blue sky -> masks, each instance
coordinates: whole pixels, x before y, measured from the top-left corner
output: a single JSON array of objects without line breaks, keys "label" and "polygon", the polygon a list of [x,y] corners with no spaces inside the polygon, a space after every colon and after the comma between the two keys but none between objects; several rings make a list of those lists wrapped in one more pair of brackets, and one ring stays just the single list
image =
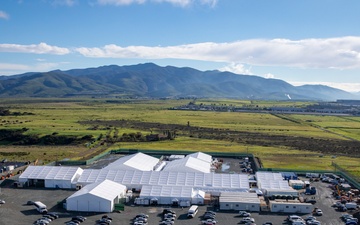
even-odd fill
[{"label": "blue sky", "polygon": [[208,0],[2,0],[0,4],[0,75],[10,75],[28,72],[40,72],[58,69],[65,70],[69,69],[95,67],[114,64],[119,65],[129,65],[148,62],[153,62],[161,66],[171,65],[182,67],[191,67],[201,70],[226,70],[238,73],[280,79],[295,85],[308,84],[323,84],[349,91],[360,91],[360,0],[354,0]]}]

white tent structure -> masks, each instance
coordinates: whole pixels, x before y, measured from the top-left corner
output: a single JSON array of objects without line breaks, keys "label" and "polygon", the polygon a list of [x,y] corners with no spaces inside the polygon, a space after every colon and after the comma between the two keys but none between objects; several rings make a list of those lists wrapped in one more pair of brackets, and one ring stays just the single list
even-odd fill
[{"label": "white tent structure", "polygon": [[118,203],[120,198],[124,197],[126,193],[126,187],[118,183],[108,180],[104,180],[104,181],[87,185],[66,199],[66,209],[69,211],[95,212],[112,212],[116,203]]},{"label": "white tent structure", "polygon": [[134,154],[122,157],[106,166],[104,169],[119,170],[132,170],[149,171],[153,171],[156,166],[159,162],[159,159],[156,158],[145,154],[143,153],[137,153],[135,154]]},{"label": "white tent structure", "polygon": [[85,169],[78,181],[79,184],[84,185],[105,180],[105,178],[124,185],[129,189],[141,190],[143,186],[147,185],[160,186],[181,186],[194,188],[208,192],[233,191],[237,191],[241,192],[249,190],[249,182],[247,174],[225,174],[193,172],[185,172],[163,171],[158,172],[154,171],[133,171],[98,169]]},{"label": "white tent structure", "polygon": [[187,155],[187,157],[191,157],[196,158],[211,164],[212,162],[212,157],[211,155],[200,152],[195,152],[197,153],[194,153]]},{"label": "white tent structure", "polygon": [[76,167],[54,166],[30,166],[19,176],[19,182],[24,185],[33,186],[33,185],[42,187],[51,188],[71,189],[75,189],[77,180],[83,172],[83,169]]},{"label": "white tent structure", "polygon": [[211,165],[210,163],[197,158],[187,156],[186,158],[175,160],[168,162],[163,171],[174,171],[191,172],[195,172],[210,173]]},{"label": "white tent structure", "polygon": [[220,195],[219,199],[220,209],[223,210],[239,210],[252,211],[259,212],[260,210],[260,200],[257,195],[256,193],[250,193],[246,192],[238,193],[222,192]]},{"label": "white tent structure", "polygon": [[265,194],[266,196],[281,195],[298,196],[298,192],[291,187],[289,185],[288,181],[283,179],[283,178],[281,173],[263,172],[257,172],[255,175],[256,177],[258,188],[262,190]]},{"label": "white tent structure", "polygon": [[146,185],[141,189],[140,198],[143,199],[149,199],[149,204],[173,205],[178,206],[189,206],[192,204],[204,204],[205,193],[204,191],[196,190],[190,187],[176,186],[154,186]]}]

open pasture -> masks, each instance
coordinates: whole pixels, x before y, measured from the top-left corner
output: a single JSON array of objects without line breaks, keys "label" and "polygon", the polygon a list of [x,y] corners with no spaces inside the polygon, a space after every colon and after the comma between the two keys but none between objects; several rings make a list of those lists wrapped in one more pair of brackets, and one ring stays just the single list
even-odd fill
[{"label": "open pasture", "polygon": [[[45,162],[66,158],[84,158],[95,152],[121,148],[154,149],[201,151],[245,152],[254,154],[260,157],[264,167],[295,169],[323,169],[332,170],[331,164],[333,152],[326,154],[327,149],[312,149],[311,151],[301,148],[301,143],[292,147],[286,144],[292,141],[296,144],[296,138],[303,138],[304,143],[318,139],[325,142],[335,140],[339,143],[348,140],[360,140],[360,119],[356,117],[323,116],[303,115],[274,115],[266,113],[250,113],[167,110],[171,107],[187,104],[190,100],[117,100],[95,99],[56,99],[52,101],[48,99],[16,99],[11,101],[7,100],[0,100],[1,105],[13,112],[26,112],[34,114],[16,116],[12,115],[0,117],[0,129],[17,129],[28,128],[25,134],[46,135],[52,134],[81,136],[90,135],[96,138],[100,136],[113,135],[116,128],[119,135],[140,132],[146,134],[162,132],[161,128],[170,124],[172,128],[180,127],[177,138],[172,141],[148,142],[123,142],[109,143],[96,147],[92,145],[54,146],[14,146],[3,143],[0,147],[0,152],[28,152],[27,159],[41,159]],[[349,156],[338,154],[335,163],[348,166],[354,174],[358,174],[360,162],[360,158],[350,152]],[[267,102],[258,102],[227,100],[214,100],[213,104],[261,104],[265,106]],[[133,125],[125,126],[115,121],[135,121],[143,123],[143,127]],[[310,103],[268,102],[267,105],[305,105]],[[199,100],[209,105],[212,100]],[[273,146],[276,137],[280,137],[277,143]],[[207,136],[202,134],[202,129],[207,132]],[[257,142],[251,141],[254,137],[258,138]],[[99,121],[98,125],[94,125],[93,121]],[[12,158],[8,153],[5,158]],[[193,128],[188,132],[187,127]]]}]

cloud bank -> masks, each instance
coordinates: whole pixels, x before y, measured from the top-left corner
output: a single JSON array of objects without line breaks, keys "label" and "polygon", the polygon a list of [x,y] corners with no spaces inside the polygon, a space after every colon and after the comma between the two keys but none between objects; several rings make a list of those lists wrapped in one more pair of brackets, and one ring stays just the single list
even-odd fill
[{"label": "cloud bank", "polygon": [[0,11],[0,19],[9,19],[9,15],[5,12],[4,11]]},{"label": "cloud bank", "polygon": [[0,52],[6,52],[25,53],[44,54],[49,54],[62,55],[69,54],[70,50],[66,48],[56,47],[58,46],[52,46],[45,43],[41,43],[39,44],[26,45],[12,44],[0,44]]},{"label": "cloud bank", "polygon": [[176,6],[186,7],[192,5],[192,4],[196,4],[198,3],[204,5],[208,5],[212,7],[216,6],[217,0],[97,0],[98,4],[103,5],[111,5],[120,6],[134,4],[143,4],[147,2],[158,3],[168,3],[172,4]]},{"label": "cloud bank", "polygon": [[122,47],[114,44],[106,45],[100,48],[96,47],[92,48],[83,47],[74,49],[75,51],[86,57],[103,58],[130,58],[153,59],[184,59],[209,61],[218,62],[231,62],[243,64],[263,66],[284,66],[302,68],[330,68],[343,69],[360,68],[360,37],[349,36],[345,37],[322,39],[306,39],[300,40],[278,39],[254,39],[225,43],[218,43],[210,42],[182,45],[161,47],[139,46],[132,46]]}]

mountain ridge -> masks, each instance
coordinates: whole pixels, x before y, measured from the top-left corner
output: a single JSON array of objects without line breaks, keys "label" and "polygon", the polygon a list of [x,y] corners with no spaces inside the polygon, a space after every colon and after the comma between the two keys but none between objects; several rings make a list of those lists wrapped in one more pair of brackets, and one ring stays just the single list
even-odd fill
[{"label": "mountain ridge", "polygon": [[180,67],[168,66],[162,67],[152,63],[122,66],[114,65],[110,65],[91,68],[66,70],[66,71],[57,70],[46,72],[31,72],[10,76],[0,76],[0,97],[62,97],[82,95],[107,95],[111,96],[122,95],[134,97],[161,98],[168,97],[172,98],[185,97],[213,97],[269,100],[322,100],[326,101],[340,99],[360,99],[357,95],[338,89],[322,85],[312,85],[294,86],[280,79],[269,79],[254,75],[244,75],[214,70],[210,71],[202,71],[188,67]]}]

